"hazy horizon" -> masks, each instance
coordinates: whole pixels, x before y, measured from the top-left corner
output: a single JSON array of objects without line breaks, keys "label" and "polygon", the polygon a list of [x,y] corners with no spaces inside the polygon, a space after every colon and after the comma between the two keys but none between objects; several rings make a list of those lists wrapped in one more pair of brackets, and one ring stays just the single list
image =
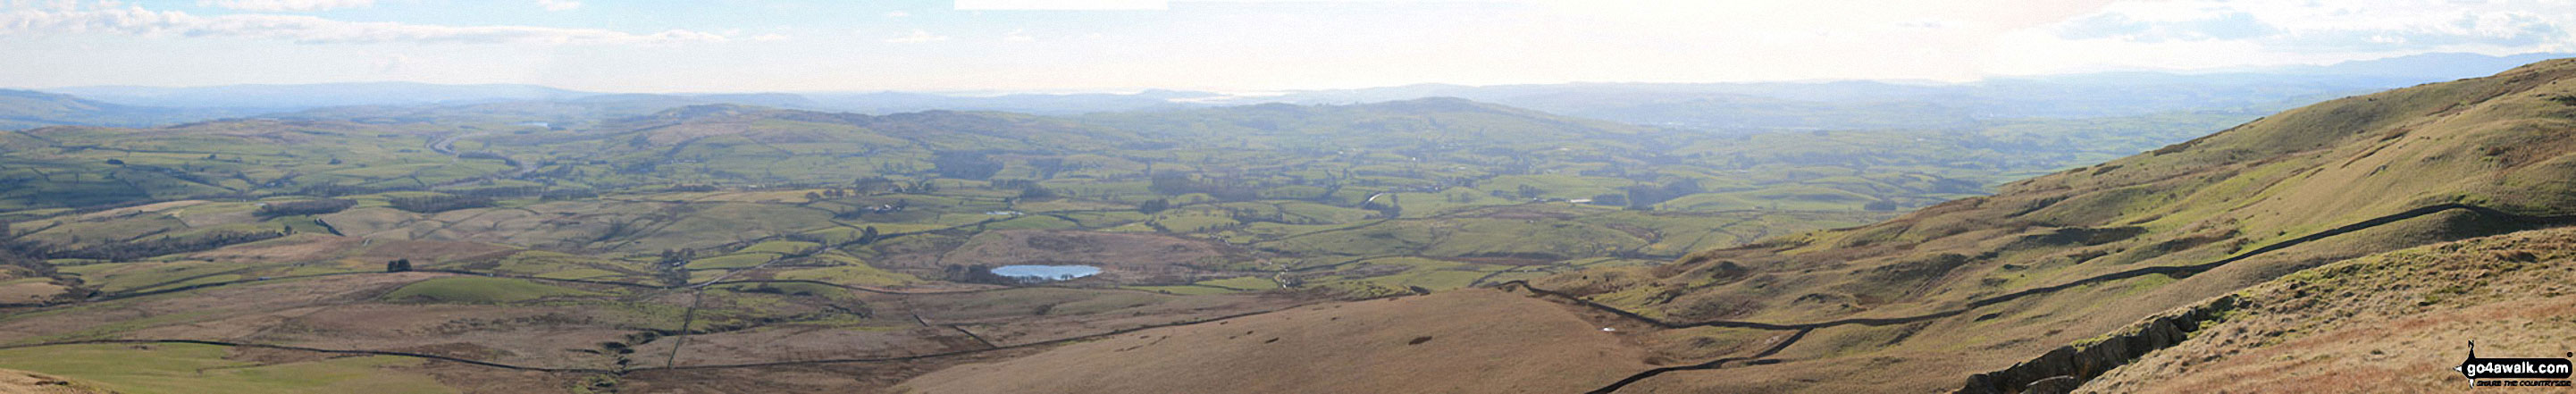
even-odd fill
[{"label": "hazy horizon", "polygon": [[1856,1],[1798,5],[1662,2],[1608,4],[1552,0],[1400,1],[1143,0],[1029,1],[986,0],[847,3],[777,1],[671,2],[332,0],[0,0],[0,50],[22,55],[0,85],[31,88],[383,82],[537,85],[592,92],[1128,92],[1151,89],[1241,92],[1340,89],[1428,84],[1695,83],[1851,80],[1962,82],[1987,78],[2109,71],[2203,72],[2268,66],[2313,65],[2431,53],[2503,55],[2569,51],[2576,4],[2507,1],[2245,2],[2014,1],[1926,4]]}]

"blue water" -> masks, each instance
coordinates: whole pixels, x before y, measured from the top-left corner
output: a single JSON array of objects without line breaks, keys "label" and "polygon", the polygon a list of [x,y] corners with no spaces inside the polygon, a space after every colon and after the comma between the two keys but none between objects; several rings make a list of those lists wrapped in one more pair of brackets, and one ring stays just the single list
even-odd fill
[{"label": "blue water", "polygon": [[1031,278],[1055,280],[1065,280],[1094,275],[1100,273],[1101,269],[1097,267],[1080,265],[1013,265],[993,268],[989,271],[1000,276],[1019,278]]}]

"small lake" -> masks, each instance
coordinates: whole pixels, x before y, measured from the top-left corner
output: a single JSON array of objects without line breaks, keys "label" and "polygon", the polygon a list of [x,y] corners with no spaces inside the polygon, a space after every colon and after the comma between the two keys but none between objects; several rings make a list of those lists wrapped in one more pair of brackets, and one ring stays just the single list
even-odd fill
[{"label": "small lake", "polygon": [[1100,273],[1101,269],[1097,267],[1081,265],[1012,265],[993,268],[989,271],[994,274],[1006,277],[1030,279],[1061,280],[1066,280],[1094,275]]}]

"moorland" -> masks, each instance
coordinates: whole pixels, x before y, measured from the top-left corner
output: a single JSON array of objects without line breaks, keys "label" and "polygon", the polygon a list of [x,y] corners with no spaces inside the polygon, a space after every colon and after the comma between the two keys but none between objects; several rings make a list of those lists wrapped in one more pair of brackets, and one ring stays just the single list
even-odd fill
[{"label": "moorland", "polygon": [[[2261,306],[2284,302],[2280,286],[2391,287],[2361,278],[2313,279],[2315,269],[2381,270],[2349,261],[2505,261],[2472,269],[2562,269],[2563,252],[2438,258],[2412,246],[2547,243],[2556,233],[2514,233],[2564,221],[2569,62],[2550,61],[2483,78],[2342,98],[2271,115],[2269,107],[2317,92],[2180,110],[2153,104],[2100,117],[1993,117],[1923,128],[1711,128],[1578,118],[1452,97],[1349,104],[1265,104],[1048,115],[950,110],[872,114],[765,106],[686,96],[622,95],[450,104],[329,107],[141,126],[54,115],[51,125],[0,133],[1,365],[112,392],[712,392],[1283,391],[1305,389],[1483,392],[1920,391],[2006,387],[2062,376],[2118,384],[2264,385],[2268,382],[2129,382],[2141,368],[2189,368],[2195,361],[2148,357],[2131,369],[2103,372],[2159,347],[2228,354],[2227,345],[2133,336],[2172,311],[2247,289]],[[34,95],[55,110],[122,119],[199,113]],[[2243,323],[2290,334],[2355,327],[2296,323],[2302,309],[2272,309],[2278,320],[2194,320],[2193,329]],[[996,267],[1082,264],[1099,274],[1072,278],[1009,277]],[[2420,307],[2507,299],[2472,285],[2417,298]]]}]

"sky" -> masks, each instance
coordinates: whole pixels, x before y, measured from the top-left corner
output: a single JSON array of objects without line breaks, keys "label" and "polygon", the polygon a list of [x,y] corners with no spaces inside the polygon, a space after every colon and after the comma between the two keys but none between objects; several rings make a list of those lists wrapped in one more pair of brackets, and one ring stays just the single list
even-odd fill
[{"label": "sky", "polygon": [[2197,70],[2327,63],[2437,52],[2501,55],[2576,50],[2576,0],[1917,0],[1911,1],[1569,0],[807,0],[0,0],[0,86],[27,88],[109,85],[172,86],[390,81],[534,84],[601,92],[879,91],[1010,92],[1128,91],[1150,88],[1246,92],[1373,87],[1428,83],[1479,85],[1580,82],[1722,82],[1849,79],[1967,81],[1988,77],[2116,70]]}]

